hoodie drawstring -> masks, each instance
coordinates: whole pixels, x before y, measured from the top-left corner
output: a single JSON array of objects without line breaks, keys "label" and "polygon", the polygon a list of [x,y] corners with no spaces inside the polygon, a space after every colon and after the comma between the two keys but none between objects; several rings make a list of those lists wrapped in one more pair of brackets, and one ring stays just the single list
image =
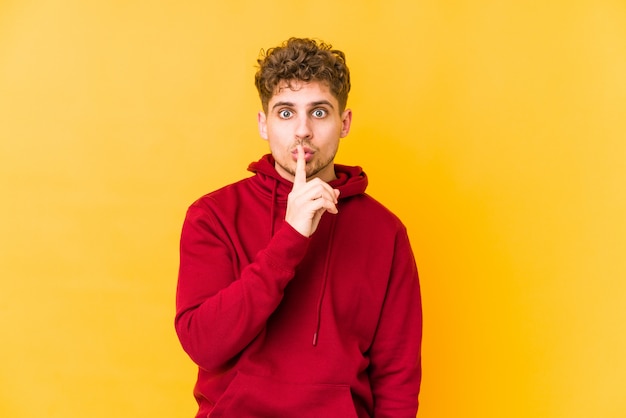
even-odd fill
[{"label": "hoodie drawstring", "polygon": [[278,180],[276,179],[272,179],[274,180],[273,184],[272,193],[271,203],[270,214],[270,234],[269,238],[271,239],[273,237],[274,233],[274,220],[275,214],[276,200],[278,184]]},{"label": "hoodie drawstring", "polygon": [[333,215],[332,218],[330,232],[327,250],[324,267],[323,273],[323,277],[319,295],[318,300],[316,312],[316,324],[312,344],[314,347],[317,346],[318,339],[321,321],[321,317],[322,305],[325,293],[328,277],[331,256],[332,254],[332,248],[334,232],[336,221],[336,216],[338,215]]}]

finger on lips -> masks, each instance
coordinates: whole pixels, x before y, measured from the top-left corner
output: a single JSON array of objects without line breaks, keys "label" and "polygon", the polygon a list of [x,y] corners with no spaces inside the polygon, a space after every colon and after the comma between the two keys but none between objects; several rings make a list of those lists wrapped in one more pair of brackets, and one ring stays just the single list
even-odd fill
[{"label": "finger on lips", "polygon": [[306,183],[306,167],[305,154],[302,145],[297,145],[297,157],[295,174],[294,181],[294,185],[300,186]]},{"label": "finger on lips", "polygon": [[308,195],[308,200],[313,201],[318,201],[319,206],[332,213],[338,213],[336,206],[338,199],[339,191],[333,188],[329,185],[318,178],[312,180],[307,183],[306,170],[306,164],[305,153],[302,145],[297,145],[297,156],[295,173],[294,178],[294,191],[298,188],[299,192],[297,194],[304,198]]}]

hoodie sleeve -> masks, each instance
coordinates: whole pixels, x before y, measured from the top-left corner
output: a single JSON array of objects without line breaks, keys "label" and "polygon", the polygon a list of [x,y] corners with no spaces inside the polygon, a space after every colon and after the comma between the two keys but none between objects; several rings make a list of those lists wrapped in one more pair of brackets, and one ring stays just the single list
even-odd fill
[{"label": "hoodie sleeve", "polygon": [[370,352],[371,364],[370,378],[374,399],[374,418],[390,417],[415,417],[418,407],[418,397],[421,380],[421,358],[422,312],[418,274],[414,258],[405,228],[396,237],[395,250],[389,283],[378,326]]},{"label": "hoodie sleeve", "polygon": [[293,277],[297,265],[305,255],[309,241],[286,223],[273,236],[266,247],[257,254],[255,259],[236,276],[233,259],[234,255],[226,242],[228,238],[217,226],[218,222],[206,209],[193,204],[189,209],[183,225],[180,244],[180,266],[177,290],[175,327],[182,346],[194,362],[206,370],[214,370],[222,368],[253,340],[263,329],[268,318],[282,300],[284,288]]}]

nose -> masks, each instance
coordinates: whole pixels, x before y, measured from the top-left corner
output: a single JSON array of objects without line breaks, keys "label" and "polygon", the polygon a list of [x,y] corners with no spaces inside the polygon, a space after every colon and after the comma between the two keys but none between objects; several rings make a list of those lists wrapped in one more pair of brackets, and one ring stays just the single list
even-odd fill
[{"label": "nose", "polygon": [[312,136],[311,122],[308,117],[308,115],[302,115],[298,117],[295,133],[297,139],[310,139]]}]

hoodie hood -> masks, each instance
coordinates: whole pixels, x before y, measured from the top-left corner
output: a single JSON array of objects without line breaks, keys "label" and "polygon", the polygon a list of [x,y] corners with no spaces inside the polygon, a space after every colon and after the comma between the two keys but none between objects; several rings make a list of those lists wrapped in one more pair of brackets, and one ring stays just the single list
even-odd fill
[{"label": "hoodie hood", "polygon": [[[293,187],[293,183],[279,175],[275,168],[275,161],[271,154],[266,154],[258,161],[250,164],[247,170],[256,174],[257,181],[256,184],[265,194],[272,196],[276,199],[282,201],[286,200]],[[367,174],[358,166],[347,166],[335,164],[336,179],[330,182],[330,186],[340,191],[339,200],[344,199],[356,195],[364,193],[368,184]]]}]

